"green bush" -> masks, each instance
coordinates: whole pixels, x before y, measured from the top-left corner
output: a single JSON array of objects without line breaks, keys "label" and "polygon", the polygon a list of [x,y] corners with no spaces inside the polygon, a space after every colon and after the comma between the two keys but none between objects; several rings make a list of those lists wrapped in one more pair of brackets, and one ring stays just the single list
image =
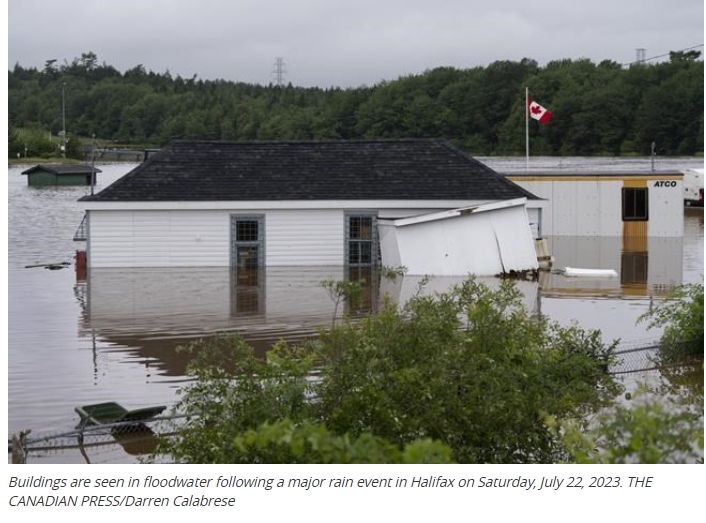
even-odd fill
[{"label": "green bush", "polygon": [[579,430],[575,424],[563,426],[563,434],[568,447],[572,449],[572,461],[584,463],[622,464],[627,463],[646,464],[694,463],[703,462],[704,437],[703,406],[685,404],[678,399],[666,396],[656,396],[643,387],[625,404],[618,404],[599,415],[590,430]]},{"label": "green bush", "polygon": [[660,360],[666,364],[674,364],[687,362],[697,359],[703,361],[704,355],[704,284],[688,284],[679,287],[663,302],[642,316],[640,320],[647,320],[649,328],[660,327],[664,329],[660,341]]},{"label": "green bush", "polygon": [[[298,427],[305,433],[321,431],[321,438],[349,438],[349,442],[372,441],[382,449],[389,443],[402,452],[424,442],[450,448],[452,461],[468,463],[550,463],[569,459],[565,441],[545,423],[548,416],[561,421],[582,419],[586,413],[613,400],[620,388],[607,372],[613,348],[602,343],[598,332],[587,332],[575,326],[566,328],[529,314],[522,305],[521,295],[512,282],[504,281],[498,290],[492,290],[472,278],[448,292],[431,296],[416,295],[403,308],[387,302],[379,313],[355,323],[347,320],[322,333],[314,343],[298,346],[279,343],[260,360],[240,338],[223,336],[200,341],[188,348],[196,356],[190,370],[197,381],[185,387],[179,408],[189,416],[186,425],[164,450],[176,461],[197,463],[253,462],[263,458],[261,445],[254,445],[266,430],[285,431]],[[279,446],[274,454],[283,460],[315,458],[312,454],[284,450]],[[285,420],[294,425],[283,428],[276,423]],[[419,453],[419,460],[428,460],[429,453]]]},{"label": "green bush", "polygon": [[227,456],[229,461],[254,464],[271,463],[301,463],[305,464],[318,463],[451,463],[451,453],[449,448],[442,444],[428,440],[419,440],[406,445],[402,449],[382,439],[365,432],[354,439],[347,434],[334,435],[321,423],[304,423],[298,426],[288,419],[280,422],[262,424],[256,429],[247,431],[235,437],[232,453]]}]

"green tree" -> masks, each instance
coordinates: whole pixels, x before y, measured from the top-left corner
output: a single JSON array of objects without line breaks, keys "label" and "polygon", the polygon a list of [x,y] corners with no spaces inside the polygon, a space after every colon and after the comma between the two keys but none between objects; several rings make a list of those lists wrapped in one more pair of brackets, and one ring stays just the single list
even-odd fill
[{"label": "green tree", "polygon": [[24,155],[24,144],[17,130],[10,126],[9,125],[8,132],[8,156],[10,159],[19,157]]},{"label": "green tree", "polygon": [[441,67],[368,86],[345,89],[331,89],[250,85],[239,82],[213,81],[156,73],[139,64],[122,73],[106,63],[99,64],[97,55],[90,50],[69,61],[48,60],[42,70],[15,65],[8,73],[8,118],[11,125],[21,129],[33,124],[55,134],[62,128],[60,95],[62,84],[66,84],[67,129],[87,137],[95,134],[101,139],[165,143],[174,136],[210,139],[279,139],[443,137],[474,154],[524,154],[524,88],[529,85],[532,96],[555,113],[550,126],[530,126],[532,154],[585,154],[650,153],[652,141],[657,142],[658,154],[693,154],[703,151],[703,111],[693,111],[703,105],[703,65],[698,52],[675,52],[669,62],[634,65],[626,69],[608,60],[596,65],[589,60],[556,60],[541,68],[534,60],[500,61],[466,70]]},{"label": "green tree", "polygon": [[679,287],[673,292],[661,303],[641,316],[641,321],[648,321],[648,328],[664,328],[660,341],[660,358],[664,363],[669,364],[690,362],[697,359],[703,362],[704,354],[704,288],[703,284],[687,284]]}]

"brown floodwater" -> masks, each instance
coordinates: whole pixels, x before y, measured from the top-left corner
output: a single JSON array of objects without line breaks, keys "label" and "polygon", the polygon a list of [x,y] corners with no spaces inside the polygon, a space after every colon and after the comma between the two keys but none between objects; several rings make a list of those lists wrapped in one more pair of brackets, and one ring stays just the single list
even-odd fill
[{"label": "brown floodwater", "polygon": [[[72,238],[84,214],[77,200],[88,192],[87,187],[29,188],[21,172],[29,166],[11,166],[8,175],[8,436],[31,428],[33,438],[69,433],[79,421],[75,406],[114,401],[130,409],[158,404],[171,406],[178,400],[177,390],[187,382],[185,371],[189,359],[175,347],[218,330],[240,331],[260,353],[279,338],[295,341],[314,336],[319,327],[330,325],[335,312],[342,312],[320,284],[324,279],[362,278],[375,284],[367,288],[358,312],[374,311],[384,294],[402,303],[416,290],[420,278],[407,276],[388,282],[369,274],[348,274],[340,267],[269,269],[238,277],[227,268],[191,269],[105,269],[76,274],[73,256],[86,245]],[[565,324],[577,322],[583,327],[600,329],[606,341],[620,339],[625,343],[641,343],[659,337],[636,319],[676,284],[702,282],[704,246],[703,209],[685,208],[685,237],[652,240],[646,253],[623,253],[620,242],[610,238],[550,238],[550,244],[556,267],[614,268],[620,275],[618,279],[582,281],[546,273],[536,282],[519,282],[527,307]],[[94,442],[115,444],[77,446],[73,438],[55,438],[46,450],[31,453],[28,462],[71,462],[115,463],[136,461],[139,454],[152,448],[152,437],[134,438],[124,434],[105,434]],[[135,164],[101,164],[97,190],[129,171]],[[622,160],[561,159],[562,168],[613,167]],[[461,278],[433,278],[426,287],[428,292],[446,289]],[[516,159],[483,159],[498,170],[512,169]],[[697,159],[675,159],[670,168],[704,167]],[[53,270],[26,265],[67,262],[69,267]],[[625,383],[633,383],[639,376],[630,375]]]}]

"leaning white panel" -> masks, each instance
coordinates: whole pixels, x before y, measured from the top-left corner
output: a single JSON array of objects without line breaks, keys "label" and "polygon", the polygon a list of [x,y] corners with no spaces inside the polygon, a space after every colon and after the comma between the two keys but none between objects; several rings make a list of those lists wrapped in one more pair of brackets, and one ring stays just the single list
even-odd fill
[{"label": "leaning white panel", "polygon": [[381,251],[383,266],[405,266],[409,275],[495,275],[505,273],[537,270],[538,266],[532,233],[525,207],[526,198],[456,209],[395,220],[379,220]]}]

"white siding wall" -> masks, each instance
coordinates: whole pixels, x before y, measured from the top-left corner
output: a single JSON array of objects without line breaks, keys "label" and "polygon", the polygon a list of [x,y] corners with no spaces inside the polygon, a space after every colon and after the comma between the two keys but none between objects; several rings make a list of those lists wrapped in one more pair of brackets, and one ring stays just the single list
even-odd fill
[{"label": "white siding wall", "polygon": [[[173,209],[158,201],[154,210],[134,208],[110,209],[88,209],[88,265],[93,268],[152,267],[226,267],[230,265],[231,215],[264,216],[265,228],[265,253],[267,266],[344,266],[344,209],[330,207],[317,209],[307,205],[297,209],[287,208],[275,203],[268,210],[253,204],[239,209],[232,209],[214,203],[214,209],[185,208],[181,202],[175,202]],[[342,205],[348,211],[378,212],[380,217],[403,217],[452,208],[454,204],[473,205],[479,202],[438,202],[438,207],[397,207],[396,202],[388,208],[372,208],[373,202],[361,202],[361,207]]]},{"label": "white siding wall", "polygon": [[158,267],[229,266],[230,213],[226,211],[209,211],[201,210],[179,211],[174,210],[162,211],[123,210],[119,211],[92,211],[89,216],[89,263],[91,267]]},{"label": "white siding wall", "polygon": [[[683,198],[684,190],[683,181],[675,181],[668,184],[658,185],[656,181],[648,181],[649,215],[649,221],[648,232],[650,236],[677,237],[683,236]],[[674,186],[670,185],[674,182]]]},{"label": "white siding wall", "polygon": [[622,236],[622,192],[623,182],[618,180],[613,181],[603,181],[599,183],[600,205],[599,210],[601,219],[600,222],[599,236]]},{"label": "white siding wall", "polygon": [[265,213],[266,244],[265,253],[267,266],[320,266],[343,265],[344,249],[344,215],[342,210],[272,210]]},{"label": "white siding wall", "polygon": [[623,184],[622,180],[586,180],[576,181],[538,180],[524,181],[520,178],[515,178],[516,183],[539,197],[549,201],[548,207],[543,214],[542,227],[543,236],[622,236],[621,191]]},{"label": "white siding wall", "polygon": [[98,211],[92,210],[89,219],[90,267],[225,267],[230,266],[231,216],[240,214],[250,216],[265,215],[265,244],[266,266],[312,266],[343,265],[344,247],[344,216],[342,210],[296,210],[244,211],[210,210],[122,211]]}]

